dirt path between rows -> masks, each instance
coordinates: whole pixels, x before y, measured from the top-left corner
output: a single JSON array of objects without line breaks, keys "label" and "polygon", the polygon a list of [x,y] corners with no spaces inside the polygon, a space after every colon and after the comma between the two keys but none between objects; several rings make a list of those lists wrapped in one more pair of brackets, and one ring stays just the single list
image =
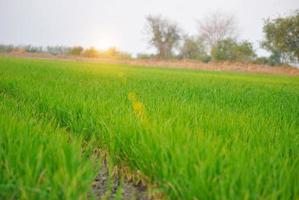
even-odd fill
[{"label": "dirt path between rows", "polygon": [[115,199],[130,200],[134,199],[135,200],[149,200],[154,199],[149,195],[147,186],[140,183],[138,184],[133,183],[133,181],[130,181],[126,179],[122,179],[119,175],[115,175],[109,174],[109,169],[108,164],[106,160],[103,160],[102,166],[99,172],[92,185],[92,189],[95,199],[105,199],[110,200]]}]

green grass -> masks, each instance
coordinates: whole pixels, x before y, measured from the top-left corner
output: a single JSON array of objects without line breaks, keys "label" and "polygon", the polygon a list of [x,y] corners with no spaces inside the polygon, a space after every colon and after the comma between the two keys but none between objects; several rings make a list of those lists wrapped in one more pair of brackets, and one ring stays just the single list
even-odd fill
[{"label": "green grass", "polygon": [[74,138],[64,130],[54,125],[53,121],[46,122],[37,118],[32,110],[32,106],[25,106],[23,103],[14,101],[9,95],[1,93],[0,98],[0,192],[0,199],[82,199],[87,197],[87,191],[90,191],[90,184],[98,167],[95,167],[95,160],[88,156],[88,152],[85,148],[86,153],[82,153],[83,147],[83,141],[78,138]]},{"label": "green grass", "polygon": [[88,149],[100,148],[109,152],[109,157],[115,165],[126,166],[135,171],[139,170],[161,189],[171,199],[299,199],[299,77],[199,71],[145,68],[115,65],[73,62],[7,58],[1,57],[0,62],[0,88],[1,98],[0,139],[0,197],[12,197],[16,195],[25,199],[34,199],[48,194],[50,198],[67,199],[85,198],[96,170],[91,168],[94,162],[88,153],[82,153],[82,148],[88,145]]}]

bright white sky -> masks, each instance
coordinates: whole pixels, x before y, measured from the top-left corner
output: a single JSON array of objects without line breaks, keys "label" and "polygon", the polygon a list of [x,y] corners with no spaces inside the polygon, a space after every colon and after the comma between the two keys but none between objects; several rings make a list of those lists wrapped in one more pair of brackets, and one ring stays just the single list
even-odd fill
[{"label": "bright white sky", "polygon": [[[181,27],[187,32],[192,34],[196,32],[197,27],[196,20],[201,19],[209,13],[218,10],[228,13],[234,14],[238,20],[240,36],[241,39],[247,39],[255,44],[255,48],[258,48],[258,44],[262,37],[262,31],[263,19],[291,13],[294,9],[299,9],[299,0],[0,0],[0,43],[9,44],[26,44],[41,45],[45,46],[50,45],[81,45],[85,47],[93,46],[100,49],[104,49],[113,46],[132,53],[143,52],[149,52],[150,49],[146,42],[143,32],[145,21],[145,16],[149,14],[160,14],[173,20],[178,22]],[[260,55],[264,53],[259,50]]]}]

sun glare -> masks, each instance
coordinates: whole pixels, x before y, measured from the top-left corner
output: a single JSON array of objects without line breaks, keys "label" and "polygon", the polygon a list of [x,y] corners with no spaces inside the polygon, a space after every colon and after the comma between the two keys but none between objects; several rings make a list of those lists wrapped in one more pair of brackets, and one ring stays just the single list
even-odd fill
[{"label": "sun glare", "polygon": [[100,35],[96,38],[94,40],[93,45],[98,48],[103,50],[113,47],[117,45],[115,41],[115,40],[111,34],[103,35],[102,34]]}]

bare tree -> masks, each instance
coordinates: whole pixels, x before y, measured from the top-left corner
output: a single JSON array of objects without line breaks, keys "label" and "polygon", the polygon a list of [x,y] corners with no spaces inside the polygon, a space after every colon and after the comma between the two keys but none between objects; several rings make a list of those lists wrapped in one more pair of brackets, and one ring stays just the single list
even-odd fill
[{"label": "bare tree", "polygon": [[179,45],[179,42],[181,38],[181,30],[175,22],[171,22],[170,20],[166,19],[159,15],[155,16],[149,16],[146,18],[147,24],[146,29],[146,33],[149,37],[149,44],[156,48],[158,53],[158,57],[163,59],[172,57],[174,49]]},{"label": "bare tree", "polygon": [[204,20],[199,21],[199,37],[205,42],[209,49],[210,49],[218,43],[216,42],[230,38],[235,38],[237,35],[237,27],[235,18],[233,15],[229,15],[218,11],[212,13],[204,18]]}]

